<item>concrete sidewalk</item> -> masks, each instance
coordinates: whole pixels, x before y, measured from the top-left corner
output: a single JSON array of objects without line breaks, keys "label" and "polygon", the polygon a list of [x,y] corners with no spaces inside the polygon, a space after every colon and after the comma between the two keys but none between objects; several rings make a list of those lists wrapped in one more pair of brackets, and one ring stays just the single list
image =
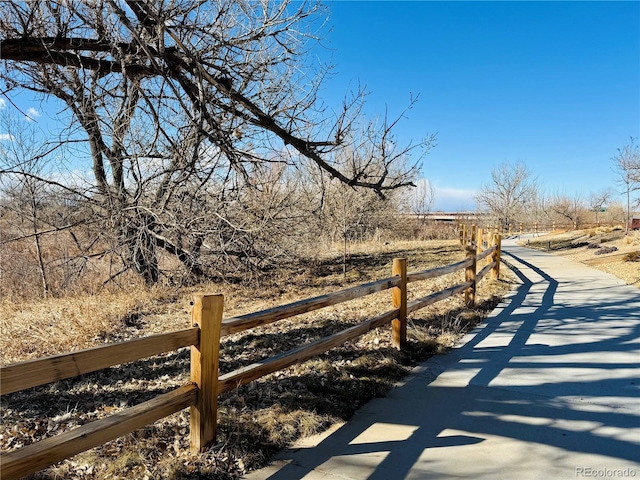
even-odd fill
[{"label": "concrete sidewalk", "polygon": [[504,258],[512,265],[521,283],[511,296],[449,354],[435,357],[416,368],[404,384],[394,389],[387,397],[370,402],[347,423],[280,454],[271,466],[245,476],[250,480],[427,479],[435,478],[515,479],[640,478],[640,290],[625,285],[615,277],[553,255],[520,247],[508,240],[503,243]]}]

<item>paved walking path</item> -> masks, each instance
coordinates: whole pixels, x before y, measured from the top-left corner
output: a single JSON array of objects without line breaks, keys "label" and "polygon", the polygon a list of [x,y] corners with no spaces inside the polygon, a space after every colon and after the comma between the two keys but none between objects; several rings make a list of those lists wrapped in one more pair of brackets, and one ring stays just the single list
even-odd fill
[{"label": "paved walking path", "polygon": [[557,256],[517,246],[514,241],[504,241],[504,259],[512,265],[521,283],[512,295],[450,353],[432,358],[417,368],[403,385],[395,388],[387,397],[370,402],[350,421],[326,434],[280,454],[272,466],[245,476],[252,480],[361,480],[473,478],[478,479],[513,479],[640,478],[640,291],[607,274]]}]

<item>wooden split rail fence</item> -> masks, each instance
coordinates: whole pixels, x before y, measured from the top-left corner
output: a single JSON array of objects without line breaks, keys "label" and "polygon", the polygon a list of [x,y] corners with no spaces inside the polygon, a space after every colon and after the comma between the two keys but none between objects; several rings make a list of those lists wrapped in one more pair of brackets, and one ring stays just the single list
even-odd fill
[{"label": "wooden split rail fence", "polygon": [[[476,285],[491,270],[495,279],[499,276],[500,254],[500,235],[488,234],[486,242],[482,233],[472,229],[469,242],[465,245],[466,257],[462,261],[446,266],[408,274],[406,259],[394,259],[391,277],[354,287],[257,312],[223,320],[223,295],[195,295],[192,316],[192,327],[182,330],[9,365],[0,368],[0,396],[26,389],[190,346],[191,383],[118,413],[10,452],[0,454],[0,477],[6,480],[19,478],[134,431],[190,406],[190,445],[193,452],[201,451],[214,440],[217,423],[217,396],[266,375],[311,358],[380,326],[391,323],[393,344],[400,350],[406,343],[407,315],[429,305],[464,292],[467,306],[474,306]],[[392,309],[357,325],[306,345],[219,376],[218,371],[220,341],[221,337],[358,298],[388,289],[392,289]],[[460,284],[412,301],[407,301],[407,284],[452,273],[465,269],[465,281]],[[487,264],[478,271],[479,262],[485,259]]]},{"label": "wooden split rail fence", "polygon": [[[529,233],[536,234],[545,232],[566,231],[574,231],[580,229],[594,229],[600,227],[614,227],[617,223],[580,223],[576,222],[568,223],[559,223],[555,222],[541,223],[525,223],[515,222],[506,228],[490,226],[485,229],[489,232],[493,231],[505,235],[521,235],[525,233]],[[472,226],[462,223],[458,224],[458,232],[461,244],[464,244],[470,237]]]}]

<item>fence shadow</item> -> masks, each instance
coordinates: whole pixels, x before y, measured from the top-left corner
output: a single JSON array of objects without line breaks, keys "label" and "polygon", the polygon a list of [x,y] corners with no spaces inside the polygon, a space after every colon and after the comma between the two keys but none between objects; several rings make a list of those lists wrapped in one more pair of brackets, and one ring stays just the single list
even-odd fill
[{"label": "fence shadow", "polygon": [[[387,398],[371,401],[349,422],[313,447],[299,449],[283,456],[290,463],[274,467],[267,477],[248,476],[273,480],[301,479],[314,470],[319,473],[339,471],[344,478],[379,480],[390,478],[442,478],[449,465],[456,464],[463,474],[497,478],[506,467],[515,479],[518,475],[517,469],[536,468],[536,462],[548,465],[561,478],[574,477],[586,458],[598,458],[601,463],[607,461],[618,467],[631,467],[636,474],[640,472],[638,430],[640,426],[637,340],[640,336],[640,293],[631,288],[613,291],[611,287],[590,289],[591,300],[579,305],[566,303],[558,290],[589,287],[579,281],[562,283],[524,259],[516,253],[508,253],[510,266],[521,282],[507,303],[502,305],[457,349],[445,356],[435,357],[405,383],[391,392]],[[509,450],[512,439],[521,442],[519,450]],[[484,455],[492,461],[474,462]]]}]

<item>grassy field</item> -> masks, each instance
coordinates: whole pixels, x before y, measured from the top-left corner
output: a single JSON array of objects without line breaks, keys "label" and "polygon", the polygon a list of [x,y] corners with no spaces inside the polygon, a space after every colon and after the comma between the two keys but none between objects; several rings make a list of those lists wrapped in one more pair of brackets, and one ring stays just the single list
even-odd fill
[{"label": "grassy field", "polygon": [[[261,379],[220,397],[218,443],[203,454],[195,456],[188,453],[188,411],[180,412],[146,428],[79,455],[37,474],[33,478],[135,478],[146,479],[236,478],[246,471],[263,466],[272,454],[297,439],[323,430],[332,424],[349,418],[358,408],[372,398],[383,395],[415,365],[433,355],[447,350],[464,332],[483,319],[510,286],[508,276],[496,281],[485,281],[480,284],[477,309],[466,309],[460,295],[414,313],[409,322],[409,347],[401,353],[391,347],[390,327],[380,328],[313,359]],[[158,288],[17,303],[6,301],[0,303],[2,325],[1,352],[3,364],[183,328],[189,325],[190,300],[195,291],[225,294],[225,317],[258,310],[390,276],[393,257],[407,257],[410,272],[449,264],[464,258],[457,241],[434,242],[375,243],[352,246],[345,276],[339,252],[329,252],[324,259],[296,268],[282,268],[253,285],[209,284],[177,289]],[[9,451],[118,411],[188,382],[189,350],[184,350],[2,397],[0,447]],[[224,338],[220,366],[222,373],[328,335],[390,309],[390,292],[381,293]],[[464,281],[462,272],[410,285],[410,300]]]}]

